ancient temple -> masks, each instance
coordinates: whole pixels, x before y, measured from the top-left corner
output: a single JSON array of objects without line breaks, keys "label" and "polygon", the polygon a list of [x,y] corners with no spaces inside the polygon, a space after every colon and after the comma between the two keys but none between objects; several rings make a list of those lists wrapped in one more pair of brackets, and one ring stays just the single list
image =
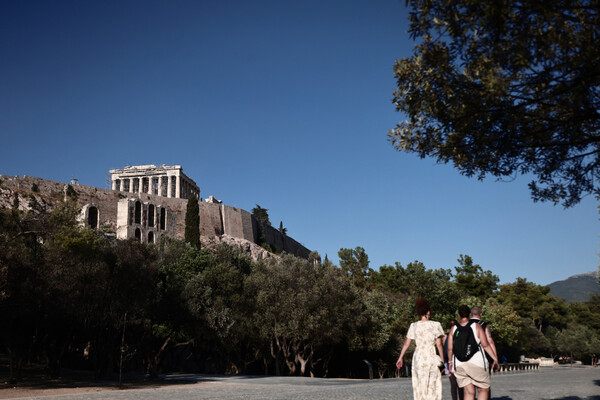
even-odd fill
[{"label": "ancient temple", "polygon": [[199,198],[200,193],[200,189],[193,180],[183,173],[183,168],[179,165],[169,166],[163,165],[159,166],[151,165],[128,166],[122,169],[113,169],[109,171],[112,181],[112,190],[130,193],[142,193],[156,195],[171,198],[179,198],[186,199],[194,195]]}]

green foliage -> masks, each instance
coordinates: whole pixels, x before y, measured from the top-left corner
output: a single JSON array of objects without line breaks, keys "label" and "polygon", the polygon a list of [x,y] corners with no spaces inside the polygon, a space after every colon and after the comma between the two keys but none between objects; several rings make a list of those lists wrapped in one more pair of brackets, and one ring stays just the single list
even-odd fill
[{"label": "green foliage", "polygon": [[90,365],[99,375],[109,374],[113,365],[111,361],[118,353],[118,346],[124,313],[128,313],[136,322],[130,322],[130,333],[137,334],[143,330],[142,322],[147,311],[151,309],[149,299],[153,298],[155,274],[154,255],[146,246],[126,241],[114,242],[106,240],[96,231],[81,227],[76,220],[79,211],[72,200],[58,205],[51,214],[0,210],[0,273],[3,277],[0,299],[0,307],[5,323],[5,331],[0,335],[11,356],[11,364],[17,366],[26,361],[45,362],[51,377],[57,377],[61,363],[69,352],[76,352],[80,345],[87,343],[91,344]]},{"label": "green foliage", "polygon": [[33,183],[31,187],[31,191],[33,192],[37,192],[35,193],[39,192],[39,189],[37,184],[35,183]]},{"label": "green foliage", "polygon": [[473,296],[484,299],[492,295],[492,294],[497,288],[497,283],[499,282],[499,278],[490,271],[484,271],[480,265],[474,264],[472,259],[470,256],[461,254],[458,260],[459,266],[455,266],[455,281],[458,289],[465,294],[469,296]]},{"label": "green foliage", "polygon": [[592,351],[598,347],[598,337],[587,327],[579,325],[571,325],[560,331],[556,336],[555,340],[557,349],[560,353],[571,357],[575,357],[580,359],[589,355]]},{"label": "green foliage", "polygon": [[371,270],[369,284],[373,287],[400,298],[403,302],[399,306],[406,318],[403,323],[407,330],[409,324],[417,315],[414,306],[417,297],[425,297],[430,302],[434,319],[439,320],[444,324],[450,319],[454,318],[461,294],[451,280],[452,276],[450,270],[444,269],[429,270],[420,261],[414,261],[403,268],[400,263],[396,263],[394,267],[388,266],[381,266],[379,272]]},{"label": "green foliage", "polygon": [[263,208],[257,204],[252,210],[252,215],[259,224],[263,226],[271,226],[271,222],[270,222],[268,213],[268,209]]},{"label": "green foliage", "polygon": [[267,226],[271,226],[271,222],[270,222],[267,209],[261,207],[257,204],[255,208],[252,209],[252,215],[257,223],[257,231],[256,243],[260,245],[268,251],[273,252],[273,249],[266,243],[266,239],[265,232]]},{"label": "green foliage", "polygon": [[[282,361],[290,374],[304,374],[315,369],[320,358],[323,363],[327,358],[328,348],[345,343],[350,332],[354,332],[357,326],[365,322],[361,316],[362,306],[358,292],[340,272],[337,268],[329,266],[315,266],[307,261],[285,254],[280,260],[271,259],[264,263],[258,264],[250,278],[249,282],[255,293],[257,312],[254,316],[256,325],[262,338],[270,343],[273,350],[271,353],[277,367]],[[275,368],[281,372],[283,365]]]},{"label": "green foliage", "polygon": [[263,242],[259,245],[267,251],[273,253],[275,253],[275,251],[271,245]]},{"label": "green foliage", "polygon": [[199,249],[201,245],[200,240],[200,221],[198,199],[195,194],[188,198],[185,219],[185,231],[184,233],[185,241],[195,247]]},{"label": "green foliage", "polygon": [[78,198],[78,194],[71,185],[69,185],[67,186],[66,195],[67,197],[72,200],[76,200]]},{"label": "green foliage", "polygon": [[350,277],[354,284],[359,287],[364,287],[365,285],[369,268],[368,269],[369,263],[368,256],[363,247],[357,247],[354,249],[343,248],[338,251],[338,255],[341,269],[344,274]]},{"label": "green foliage", "polygon": [[550,294],[550,289],[546,286],[537,285],[522,278],[518,278],[514,283],[500,285],[499,290],[496,297],[500,303],[510,305],[520,316],[528,321],[542,332],[550,325],[560,328],[565,327],[567,322],[567,307],[564,301]]},{"label": "green foliage", "polygon": [[570,319],[577,324],[585,326],[593,330],[596,334],[600,335],[600,295],[595,295],[590,297],[590,300],[582,303],[570,303],[568,307]]},{"label": "green foliage", "polygon": [[386,295],[380,292],[374,291],[364,291],[360,293],[363,306],[362,312],[356,320],[362,321],[356,328],[349,340],[349,346],[350,350],[366,350],[372,352],[382,351],[389,342],[393,333],[393,322],[397,316]]},{"label": "green foliage", "polygon": [[409,117],[388,133],[392,144],[399,150],[417,153],[420,157],[432,157],[441,163],[451,162],[462,174],[482,179],[488,174],[499,179],[507,177],[512,180],[516,174],[531,174],[536,178],[529,185],[534,200],[561,202],[566,207],[574,205],[586,194],[600,195],[598,184],[600,108],[600,78],[597,73],[600,66],[597,55],[598,0],[590,0],[543,3],[532,0],[516,2],[490,2],[426,0],[410,0],[406,3],[411,7],[409,31],[413,39],[420,39],[412,56],[395,62],[395,75],[399,83],[393,99],[396,109]]},{"label": "green foliage", "polygon": [[[457,304],[482,305],[485,320],[489,322],[499,351],[514,358],[521,354],[552,355],[571,350],[565,348],[565,336],[572,327],[590,351],[597,348],[600,325],[600,295],[588,301],[569,305],[549,294],[548,288],[519,279],[494,291],[495,277],[463,255],[455,277],[448,269],[428,269],[420,262],[370,269],[364,248],[340,249],[340,269],[314,251],[306,260],[287,255],[256,262],[239,249],[224,245],[200,249],[184,241],[162,237],[157,245],[148,246],[132,240],[119,242],[78,223],[79,209],[72,199],[57,205],[50,214],[41,209],[26,212],[15,209],[0,209],[0,313],[3,317],[0,339],[8,353],[16,375],[19,365],[28,362],[44,363],[53,377],[64,367],[88,368],[105,377],[110,376],[119,356],[123,330],[132,368],[151,373],[174,371],[230,373],[281,373],[323,376],[356,376],[350,365],[365,358],[372,361],[381,375],[394,376],[394,362],[409,324],[417,318],[414,308],[415,297],[424,296],[431,302],[433,318],[444,324],[455,315]],[[184,351],[188,360],[199,360],[191,371],[184,362],[174,363]]]},{"label": "green foliage", "polygon": [[279,230],[280,233],[284,236],[288,235],[287,234],[287,228],[284,227],[282,221],[280,221]]}]

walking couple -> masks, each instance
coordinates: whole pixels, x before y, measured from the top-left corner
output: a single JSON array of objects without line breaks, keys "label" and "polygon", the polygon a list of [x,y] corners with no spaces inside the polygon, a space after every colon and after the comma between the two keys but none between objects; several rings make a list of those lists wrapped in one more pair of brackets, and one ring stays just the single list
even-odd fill
[{"label": "walking couple", "polygon": [[[423,298],[417,298],[416,307],[420,320],[411,324],[407,333],[407,337],[396,365],[400,369],[404,365],[403,358],[413,339],[417,344],[412,359],[412,381],[414,400],[442,400],[442,386],[440,369],[447,359],[448,370],[451,382],[453,399],[462,398],[459,388],[463,390],[465,400],[475,400],[475,391],[479,391],[478,400],[488,400],[490,391],[489,365],[482,348],[486,351],[493,360],[492,369],[498,368],[498,360],[493,341],[487,325],[481,321],[481,308],[477,307],[471,309],[464,305],[459,307],[458,311],[459,321],[450,328],[449,335],[445,335],[439,322],[430,320],[431,312],[429,302]],[[439,355],[436,355],[436,346]],[[443,351],[446,346],[448,351]]]}]

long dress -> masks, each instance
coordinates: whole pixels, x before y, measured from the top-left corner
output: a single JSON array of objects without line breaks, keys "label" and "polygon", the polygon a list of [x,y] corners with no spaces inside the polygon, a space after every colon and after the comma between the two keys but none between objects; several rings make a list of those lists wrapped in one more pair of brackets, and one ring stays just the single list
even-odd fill
[{"label": "long dress", "polygon": [[442,386],[441,373],[439,369],[439,364],[440,360],[436,352],[435,342],[437,338],[443,336],[444,334],[440,323],[435,321],[419,321],[411,324],[407,333],[407,338],[415,340],[416,346],[412,360],[412,383],[414,400],[442,400]]}]

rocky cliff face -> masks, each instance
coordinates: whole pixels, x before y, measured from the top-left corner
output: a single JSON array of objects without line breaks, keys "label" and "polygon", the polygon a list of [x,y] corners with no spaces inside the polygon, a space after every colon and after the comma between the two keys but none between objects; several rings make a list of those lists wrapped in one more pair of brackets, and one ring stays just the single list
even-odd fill
[{"label": "rocky cliff face", "polygon": [[269,252],[262,247],[254,243],[247,240],[240,238],[238,238],[225,234],[224,235],[212,237],[202,241],[202,244],[209,247],[221,243],[225,243],[233,247],[236,247],[240,249],[244,252],[249,254],[253,260],[263,260],[269,258],[279,258],[279,256]]}]

